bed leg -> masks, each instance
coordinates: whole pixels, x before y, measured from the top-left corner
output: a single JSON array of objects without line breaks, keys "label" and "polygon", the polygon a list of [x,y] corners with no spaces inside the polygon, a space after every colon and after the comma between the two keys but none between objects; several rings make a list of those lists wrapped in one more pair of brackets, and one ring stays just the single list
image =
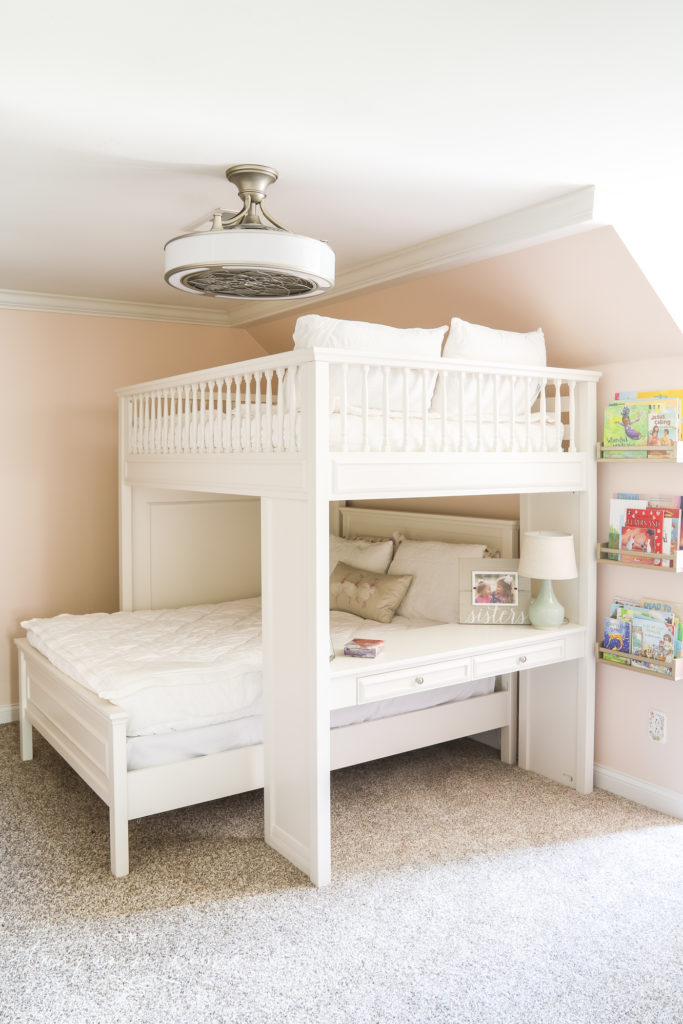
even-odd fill
[{"label": "bed leg", "polygon": [[110,861],[112,874],[117,878],[126,876],[129,872],[128,818],[123,817],[113,805],[110,809]]},{"label": "bed leg", "polygon": [[20,758],[25,761],[33,759],[33,746],[32,727],[27,715],[28,691],[29,681],[27,668],[24,655],[20,650],[19,655],[19,677],[20,699],[19,723],[20,727]]},{"label": "bed leg", "polygon": [[126,730],[127,716],[122,712],[120,717],[111,719],[111,732],[109,746],[108,767],[110,792],[109,797],[110,823],[110,861],[112,874],[117,878],[126,876],[129,872],[128,816],[127,797],[128,793],[127,774]]},{"label": "bed leg", "polygon": [[509,725],[501,728],[501,760],[507,764],[517,764],[518,705],[518,673],[509,673],[501,676],[501,685],[503,690],[507,691],[510,704]]}]

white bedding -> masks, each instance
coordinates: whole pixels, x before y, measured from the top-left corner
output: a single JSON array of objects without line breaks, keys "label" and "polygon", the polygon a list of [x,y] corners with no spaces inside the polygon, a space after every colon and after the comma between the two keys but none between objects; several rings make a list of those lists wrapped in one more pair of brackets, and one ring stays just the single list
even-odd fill
[{"label": "white bedding", "polygon": [[[130,771],[262,743],[263,737],[263,719],[259,714],[203,727],[154,735],[129,737],[127,741],[127,766]],[[332,729],[424,709],[491,693],[495,685],[495,677],[490,677],[409,694],[405,696],[331,711],[330,719]]]},{"label": "white bedding", "polygon": [[[161,610],[60,616],[22,621],[30,643],[62,671],[98,695],[128,711],[128,736],[142,736],[189,730],[259,715],[261,711],[261,600],[257,597],[222,603]],[[343,612],[330,612],[333,646],[340,647],[353,636],[380,637],[396,630],[435,624],[426,620],[410,620],[397,616],[387,626]]]}]

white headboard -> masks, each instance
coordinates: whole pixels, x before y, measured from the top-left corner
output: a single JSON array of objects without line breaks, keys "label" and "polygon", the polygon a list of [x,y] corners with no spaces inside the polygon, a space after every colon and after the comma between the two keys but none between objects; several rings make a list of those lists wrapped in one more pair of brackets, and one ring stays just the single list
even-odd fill
[{"label": "white headboard", "polygon": [[340,510],[343,537],[363,535],[386,537],[397,531],[414,540],[437,540],[458,543],[484,543],[492,554],[499,553],[500,558],[517,558],[519,551],[519,524],[518,520],[498,519],[399,511],[344,506]]}]

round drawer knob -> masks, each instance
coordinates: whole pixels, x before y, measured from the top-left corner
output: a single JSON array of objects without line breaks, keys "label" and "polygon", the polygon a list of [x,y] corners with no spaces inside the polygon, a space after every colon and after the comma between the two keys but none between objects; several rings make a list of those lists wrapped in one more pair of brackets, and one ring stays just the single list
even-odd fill
[{"label": "round drawer knob", "polygon": [[527,657],[526,655],[522,655],[518,657],[518,662],[522,664],[526,662],[527,661]]},{"label": "round drawer knob", "polygon": [[424,677],[420,675],[416,676],[414,682],[418,685],[422,685],[424,682]]}]

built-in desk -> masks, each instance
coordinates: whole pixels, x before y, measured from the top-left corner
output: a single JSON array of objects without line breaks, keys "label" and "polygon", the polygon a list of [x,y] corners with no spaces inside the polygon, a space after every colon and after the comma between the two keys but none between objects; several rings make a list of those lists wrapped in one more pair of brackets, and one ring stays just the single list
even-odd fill
[{"label": "built-in desk", "polygon": [[[487,677],[519,673],[519,765],[587,792],[593,785],[580,771],[581,752],[587,742],[592,742],[592,723],[581,719],[576,710],[576,682],[587,644],[587,628],[568,622],[556,630],[539,630],[529,626],[448,624],[398,632],[386,636],[383,651],[374,658],[348,658],[340,648],[330,666],[330,694],[331,710],[401,696],[421,690],[437,688]],[[537,707],[544,702],[542,681],[550,669],[554,675],[567,674],[566,705],[545,708],[540,716]],[[557,702],[556,687],[551,700]]]}]

